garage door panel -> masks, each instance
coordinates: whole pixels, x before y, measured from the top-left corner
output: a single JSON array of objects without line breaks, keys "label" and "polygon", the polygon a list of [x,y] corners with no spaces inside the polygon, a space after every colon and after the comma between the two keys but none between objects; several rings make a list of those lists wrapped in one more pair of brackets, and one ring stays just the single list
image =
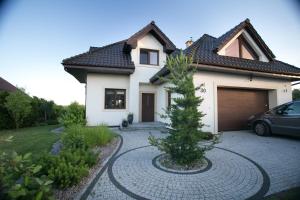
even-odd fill
[{"label": "garage door panel", "polygon": [[251,115],[266,111],[268,108],[268,92],[264,90],[237,89],[229,88],[218,88],[218,123],[219,131],[240,130],[247,128],[247,120]]}]

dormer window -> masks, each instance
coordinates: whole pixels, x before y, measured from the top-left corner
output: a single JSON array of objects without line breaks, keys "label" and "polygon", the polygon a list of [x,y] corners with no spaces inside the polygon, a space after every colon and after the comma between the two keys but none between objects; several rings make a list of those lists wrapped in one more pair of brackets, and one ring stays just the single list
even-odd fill
[{"label": "dormer window", "polygon": [[140,49],[140,64],[153,65],[157,65],[155,66],[159,65],[159,52],[158,50],[146,49]]},{"label": "dormer window", "polygon": [[246,40],[242,35],[241,35],[230,44],[225,50],[225,55],[235,57],[249,59],[254,60],[258,60],[259,58],[259,56],[257,54]]}]

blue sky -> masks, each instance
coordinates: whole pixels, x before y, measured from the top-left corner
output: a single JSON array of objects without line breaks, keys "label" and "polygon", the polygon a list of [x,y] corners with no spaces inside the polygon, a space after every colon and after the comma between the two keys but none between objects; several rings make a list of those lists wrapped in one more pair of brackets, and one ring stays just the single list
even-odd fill
[{"label": "blue sky", "polygon": [[166,0],[162,1],[156,0],[147,1],[139,0],[92,1],[56,0],[47,1],[31,0],[12,0],[0,5],[0,76],[12,83],[26,89],[30,94],[53,100],[59,104],[67,104],[74,100],[84,103],[84,85],[63,70],[61,63],[62,59],[84,52],[91,46],[99,46],[125,39],[153,20],[174,43],[179,48],[184,48],[186,40],[191,36],[195,40],[205,33],[218,37],[248,17],[256,29],[274,53],[278,59],[294,65],[300,67],[300,7],[294,1],[284,0],[251,0],[247,1],[225,0],[220,1],[210,0],[205,1],[195,0],[186,1],[176,0]]}]

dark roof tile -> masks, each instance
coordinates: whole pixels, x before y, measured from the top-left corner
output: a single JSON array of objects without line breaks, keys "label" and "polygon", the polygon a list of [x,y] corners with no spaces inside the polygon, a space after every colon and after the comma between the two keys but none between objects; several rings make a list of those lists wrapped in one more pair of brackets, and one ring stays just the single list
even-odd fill
[{"label": "dark roof tile", "polygon": [[17,90],[17,88],[13,85],[1,77],[0,78],[0,91],[3,91],[12,92]]},{"label": "dark roof tile", "polygon": [[[270,73],[288,75],[300,76],[300,69],[292,65],[273,59],[272,61],[266,62],[255,60],[246,59],[233,57],[218,55],[214,50],[219,43],[220,39],[206,34],[205,34],[197,40],[190,46],[183,51],[184,54],[188,56],[193,56],[193,62],[196,64],[202,64],[209,65],[226,68],[245,70],[252,71]],[[150,79],[151,82],[155,82],[159,76],[163,76],[169,73],[166,67],[164,67]]]},{"label": "dark roof tile", "polygon": [[126,40],[123,40],[112,44],[101,47],[91,47],[87,52],[68,58],[63,60],[62,64],[65,65],[78,65],[85,66],[104,67],[108,67],[129,68],[134,68],[134,64],[131,59],[131,57],[129,53],[124,53],[123,49],[125,44]]}]

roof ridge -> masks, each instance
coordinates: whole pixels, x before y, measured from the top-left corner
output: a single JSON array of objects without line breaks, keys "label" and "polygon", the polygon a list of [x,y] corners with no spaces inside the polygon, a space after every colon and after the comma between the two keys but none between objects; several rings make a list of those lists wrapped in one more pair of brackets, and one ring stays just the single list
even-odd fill
[{"label": "roof ridge", "polygon": [[140,37],[153,31],[154,32],[153,36],[158,37],[159,42],[164,43],[164,44],[168,50],[173,51],[176,49],[176,46],[167,36],[155,23],[156,22],[152,21],[151,22],[135,33],[128,38],[126,43],[132,47],[135,48],[137,44],[137,41]]},{"label": "roof ridge", "polygon": [[300,68],[295,66],[295,65],[290,64],[276,59],[273,60],[276,62],[278,62],[282,64],[287,65],[290,67],[294,68],[298,70],[300,70]]},{"label": "roof ridge", "polygon": [[[204,34],[194,42],[188,47],[185,49],[183,50],[186,51],[192,48],[197,44],[202,40],[204,39],[205,35],[209,35],[208,34]],[[198,44],[196,47],[198,49],[199,48]]]},{"label": "roof ridge", "polygon": [[261,37],[250,22],[250,21],[247,17],[245,20],[241,22],[219,37],[218,36],[216,46],[214,50],[215,51],[217,51],[223,48],[227,42],[228,43],[240,30],[245,29],[256,42],[257,44],[265,54],[268,58],[270,60],[272,60],[276,57]]},{"label": "roof ridge", "polygon": [[206,33],[201,36],[207,36],[212,38],[217,39],[217,38],[213,36]]}]

